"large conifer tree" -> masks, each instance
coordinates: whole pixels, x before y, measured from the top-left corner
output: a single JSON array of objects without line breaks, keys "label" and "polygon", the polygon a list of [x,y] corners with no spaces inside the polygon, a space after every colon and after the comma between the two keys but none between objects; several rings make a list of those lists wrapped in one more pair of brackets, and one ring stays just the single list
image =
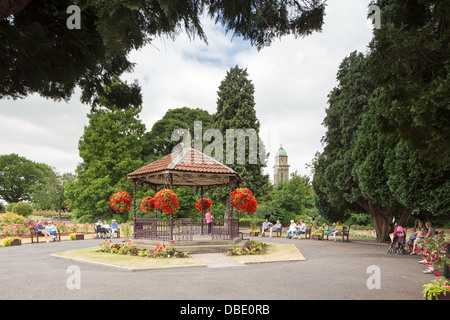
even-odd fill
[{"label": "large conifer tree", "polygon": [[[219,86],[217,105],[217,110],[214,116],[214,123],[213,127],[221,131],[224,138],[224,152],[223,161],[241,175],[245,180],[244,185],[250,189],[257,198],[264,195],[266,193],[269,183],[268,175],[263,175],[263,169],[266,165],[267,156],[263,142],[259,138],[260,123],[256,115],[254,96],[254,85],[248,77],[247,70],[236,66],[228,71],[226,76]],[[248,138],[244,137],[240,134],[247,132],[256,132],[257,149],[253,143],[255,138],[254,136]],[[243,155],[239,150],[238,142],[242,138],[246,141]],[[234,132],[235,139],[233,139],[233,144],[227,144],[227,131],[228,129],[228,141]],[[239,133],[239,128],[244,131]],[[241,160],[245,160],[243,164]],[[255,160],[254,155],[257,156]]]}]

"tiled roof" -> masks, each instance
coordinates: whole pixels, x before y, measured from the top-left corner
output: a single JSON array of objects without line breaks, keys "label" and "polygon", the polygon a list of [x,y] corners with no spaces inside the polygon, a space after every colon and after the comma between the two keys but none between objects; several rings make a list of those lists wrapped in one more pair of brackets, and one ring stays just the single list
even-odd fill
[{"label": "tiled roof", "polygon": [[129,174],[128,177],[131,178],[152,173],[168,171],[172,172],[176,171],[183,172],[202,173],[225,174],[237,174],[235,171],[221,163],[197,150],[190,148],[185,148],[171,154],[163,158],[145,166]]}]

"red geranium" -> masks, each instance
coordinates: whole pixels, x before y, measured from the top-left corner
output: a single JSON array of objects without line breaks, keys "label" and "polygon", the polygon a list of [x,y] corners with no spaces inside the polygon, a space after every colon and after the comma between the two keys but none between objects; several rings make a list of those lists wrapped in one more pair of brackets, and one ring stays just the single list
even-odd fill
[{"label": "red geranium", "polygon": [[[202,199],[198,199],[195,204],[195,206],[199,211],[200,213],[202,210],[202,204],[203,206],[203,212],[207,211],[212,205],[212,201],[208,198],[204,198]],[[203,203],[202,201],[203,199]]]},{"label": "red geranium", "polygon": [[155,197],[154,198],[155,207],[165,213],[171,214],[175,213],[179,205],[177,196],[173,190],[169,189],[163,189],[156,193]]},{"label": "red geranium", "polygon": [[156,213],[154,209],[155,209],[155,199],[149,196],[144,198],[143,197],[140,207],[141,211],[146,214]]},{"label": "red geranium", "polygon": [[131,209],[132,203],[130,194],[122,190],[120,192],[116,193],[113,194],[110,199],[110,203],[113,210],[114,210],[118,213],[122,213]]},{"label": "red geranium", "polygon": [[239,212],[244,213],[252,213],[256,211],[258,203],[254,197],[251,191],[247,188],[236,188],[232,193],[231,198],[232,204]]}]

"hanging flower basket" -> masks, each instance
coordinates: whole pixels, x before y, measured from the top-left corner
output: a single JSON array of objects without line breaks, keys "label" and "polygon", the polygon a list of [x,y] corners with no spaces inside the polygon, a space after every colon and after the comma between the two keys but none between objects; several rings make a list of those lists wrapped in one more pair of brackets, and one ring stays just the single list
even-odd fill
[{"label": "hanging flower basket", "polygon": [[179,206],[178,200],[177,196],[173,190],[169,189],[163,189],[156,193],[154,199],[155,207],[163,212],[163,213],[174,214]]},{"label": "hanging flower basket", "polygon": [[[212,205],[212,201],[208,198],[204,198],[202,199],[198,199],[195,204],[195,207],[200,211],[198,212],[202,212],[202,205],[203,207],[203,212],[205,212],[209,209],[210,209]],[[203,199],[203,203],[202,201]]]},{"label": "hanging flower basket", "polygon": [[148,197],[143,198],[140,206],[140,210],[145,214],[149,214],[154,213],[156,214],[155,209],[155,199],[152,197],[148,196]]},{"label": "hanging flower basket", "polygon": [[122,213],[131,209],[132,203],[130,194],[122,190],[122,191],[113,194],[110,199],[110,203],[113,210],[114,210],[118,213]]},{"label": "hanging flower basket", "polygon": [[256,211],[258,203],[254,197],[251,191],[247,188],[236,188],[232,193],[231,198],[232,204],[239,212],[244,213],[253,213]]}]

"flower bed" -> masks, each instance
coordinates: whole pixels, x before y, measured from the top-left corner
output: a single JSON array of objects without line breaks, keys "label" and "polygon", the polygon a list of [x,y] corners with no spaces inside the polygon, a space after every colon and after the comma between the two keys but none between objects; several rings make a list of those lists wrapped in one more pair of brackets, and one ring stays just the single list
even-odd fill
[{"label": "flower bed", "polygon": [[251,240],[246,247],[242,248],[234,248],[231,250],[227,251],[227,255],[232,256],[249,255],[253,255],[264,254],[267,250],[268,246],[267,243],[264,243],[259,241]]},{"label": "flower bed", "polygon": [[176,251],[172,244],[170,245],[163,245],[157,244],[155,250],[144,249],[140,249],[137,245],[132,243],[130,239],[128,242],[116,243],[113,244],[111,240],[106,240],[99,245],[98,252],[102,252],[106,253],[115,254],[135,256],[151,258],[185,258],[189,256],[182,252]]}]

